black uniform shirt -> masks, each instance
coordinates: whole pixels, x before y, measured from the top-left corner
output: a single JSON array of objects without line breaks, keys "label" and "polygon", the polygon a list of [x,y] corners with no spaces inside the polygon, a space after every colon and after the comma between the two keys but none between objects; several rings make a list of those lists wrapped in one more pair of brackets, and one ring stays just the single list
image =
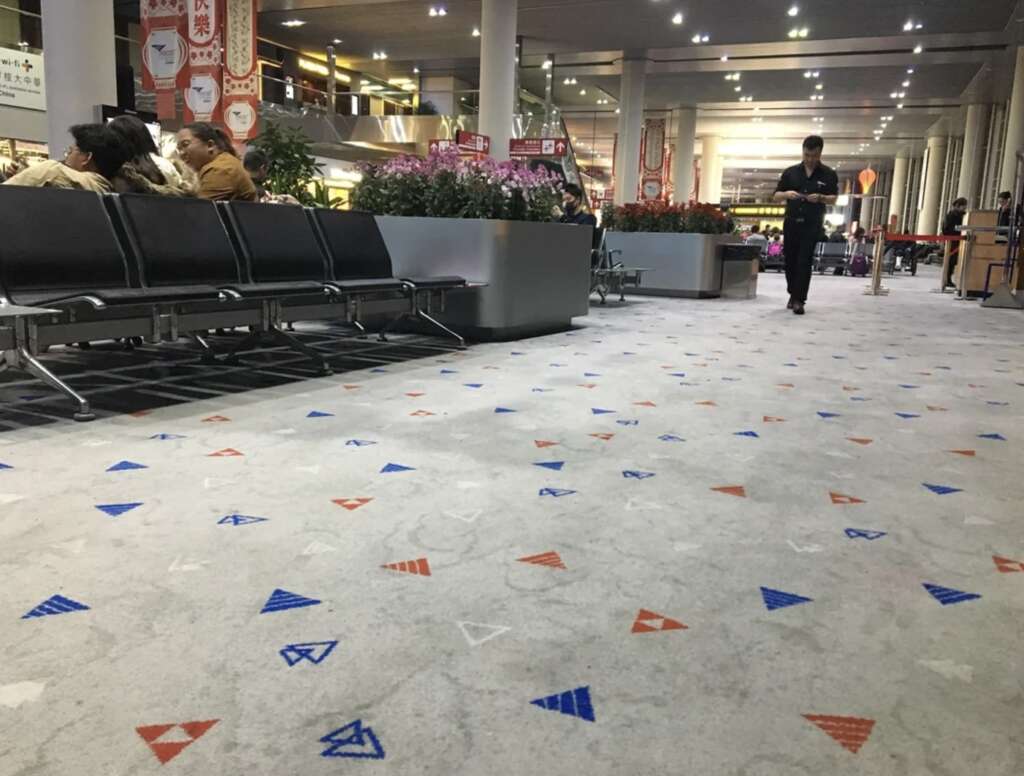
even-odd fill
[{"label": "black uniform shirt", "polygon": [[[834,170],[820,163],[808,177],[802,162],[785,170],[779,181],[775,192],[794,191],[807,195],[812,194],[831,196],[838,195],[838,177]],[[800,199],[786,201],[786,218],[800,220],[816,229],[820,229],[824,221],[826,210],[825,203],[813,203]]]},{"label": "black uniform shirt", "polygon": [[592,214],[579,210],[571,212],[566,210],[564,214],[560,219],[560,223],[580,225],[596,227],[597,223],[596,217]]}]

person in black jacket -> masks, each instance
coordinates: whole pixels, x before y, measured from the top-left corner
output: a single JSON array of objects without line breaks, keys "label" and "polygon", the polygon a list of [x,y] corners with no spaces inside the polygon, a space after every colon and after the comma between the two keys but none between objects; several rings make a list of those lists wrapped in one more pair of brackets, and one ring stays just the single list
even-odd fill
[{"label": "person in black jacket", "polygon": [[567,183],[563,188],[563,205],[559,219],[560,223],[597,227],[596,217],[592,214],[584,211],[582,207],[584,192],[577,184]]},{"label": "person in black jacket", "polygon": [[[968,207],[968,200],[962,197],[954,200],[950,211],[946,214],[942,228],[942,234],[946,236],[956,236],[960,234],[959,228],[963,223]],[[960,242],[953,242],[950,254],[950,260],[946,278],[944,278],[944,288],[953,284],[953,273],[958,260],[960,249]]]},{"label": "person in black jacket", "polygon": [[820,136],[810,135],[803,142],[803,162],[785,170],[780,178],[773,198],[775,202],[785,202],[784,243],[787,282],[790,299],[787,307],[799,316],[804,314],[812,270],[814,248],[824,230],[824,220],[827,206],[835,203],[838,196],[838,177],[834,170],[820,163],[824,142]]}]

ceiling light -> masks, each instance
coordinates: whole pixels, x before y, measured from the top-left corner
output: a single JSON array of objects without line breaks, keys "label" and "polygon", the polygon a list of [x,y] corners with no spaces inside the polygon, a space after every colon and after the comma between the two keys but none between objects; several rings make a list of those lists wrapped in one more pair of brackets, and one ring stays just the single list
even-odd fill
[{"label": "ceiling light", "polygon": [[907,92],[901,91],[898,93],[898,98],[902,99],[905,98]]},{"label": "ceiling light", "polygon": [[742,87],[740,86],[736,86],[735,88],[734,86],[734,91],[738,92],[742,91]]},{"label": "ceiling light", "polygon": [[683,14],[681,12],[677,12],[672,18],[672,23],[676,25],[682,25],[684,20]]},{"label": "ceiling light", "polygon": [[342,39],[336,38],[334,39],[333,40],[333,44],[336,45],[340,44],[342,43]]},{"label": "ceiling light", "polygon": [[788,16],[793,17],[797,16],[799,13],[799,8],[797,5],[793,5],[788,9],[787,14]]},{"label": "ceiling light", "polygon": [[904,104],[903,103],[899,103],[896,107],[901,110],[904,108]]},{"label": "ceiling light", "polygon": [[728,55],[723,55],[720,57],[720,61],[724,62],[728,62],[730,60],[729,59]]},{"label": "ceiling light", "polygon": [[472,31],[472,37],[480,37],[481,33],[478,27],[474,27]]},{"label": "ceiling light", "polygon": [[304,26],[307,22],[302,20],[296,19],[292,19],[281,22],[282,26],[291,28]]},{"label": "ceiling light", "polygon": [[897,92],[894,92],[890,93],[890,98],[892,99],[896,99],[898,98],[898,94]]},{"label": "ceiling light", "polygon": [[581,89],[579,93],[581,96],[585,96],[587,93],[586,89]]},{"label": "ceiling light", "polygon": [[705,43],[709,42],[710,38],[708,34],[697,33],[691,38],[691,42],[696,44]]},{"label": "ceiling light", "polygon": [[823,84],[819,83],[815,86],[816,91],[817,90],[822,90],[823,88]]},{"label": "ceiling light", "polygon": [[924,49],[922,44],[917,44],[913,50],[913,54],[918,54],[922,53]]},{"label": "ceiling light", "polygon": [[907,74],[910,75],[914,74],[915,71],[914,68],[908,68],[906,71]]},{"label": "ceiling light", "polygon": [[420,69],[418,67],[414,67],[413,69],[413,73],[415,74],[419,74],[420,73]]},{"label": "ceiling light", "polygon": [[621,114],[621,109],[617,108],[615,111],[616,114]]},{"label": "ceiling light", "polygon": [[546,70],[550,70],[553,66],[553,61],[549,59],[546,59],[542,64],[542,69]]},{"label": "ceiling light", "polygon": [[803,73],[803,77],[808,79],[811,78],[811,71],[806,71]]},{"label": "ceiling light", "polygon": [[909,79],[904,81],[903,80],[902,85],[904,87],[908,87],[911,85],[911,81]]}]

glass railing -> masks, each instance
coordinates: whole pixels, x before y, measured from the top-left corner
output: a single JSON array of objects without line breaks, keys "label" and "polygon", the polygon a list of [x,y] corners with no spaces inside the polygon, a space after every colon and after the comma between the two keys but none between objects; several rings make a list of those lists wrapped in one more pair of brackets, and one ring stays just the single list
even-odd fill
[{"label": "glass railing", "polygon": [[0,0],[0,47],[32,51],[34,53],[39,53],[42,43],[42,30],[41,15],[20,10],[13,5]]}]

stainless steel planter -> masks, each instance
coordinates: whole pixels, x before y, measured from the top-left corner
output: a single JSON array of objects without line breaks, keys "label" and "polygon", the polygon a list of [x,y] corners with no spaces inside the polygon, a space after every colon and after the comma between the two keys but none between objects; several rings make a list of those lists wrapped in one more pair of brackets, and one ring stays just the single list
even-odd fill
[{"label": "stainless steel planter", "polygon": [[607,232],[606,239],[607,248],[622,250],[622,255],[615,258],[628,266],[649,268],[649,272],[645,273],[642,287],[630,290],[630,294],[700,298],[713,298],[721,295],[721,273],[720,246],[736,240],[733,235],[710,235],[687,233],[643,233]]},{"label": "stainless steel planter", "polygon": [[404,277],[439,275],[456,275],[487,286],[450,293],[446,311],[438,316],[442,322],[467,337],[479,340],[502,340],[542,334],[569,328],[573,317],[589,314],[589,280],[592,233],[591,228],[560,224],[471,219],[451,219],[382,216],[377,219],[393,261],[396,276]]}]

